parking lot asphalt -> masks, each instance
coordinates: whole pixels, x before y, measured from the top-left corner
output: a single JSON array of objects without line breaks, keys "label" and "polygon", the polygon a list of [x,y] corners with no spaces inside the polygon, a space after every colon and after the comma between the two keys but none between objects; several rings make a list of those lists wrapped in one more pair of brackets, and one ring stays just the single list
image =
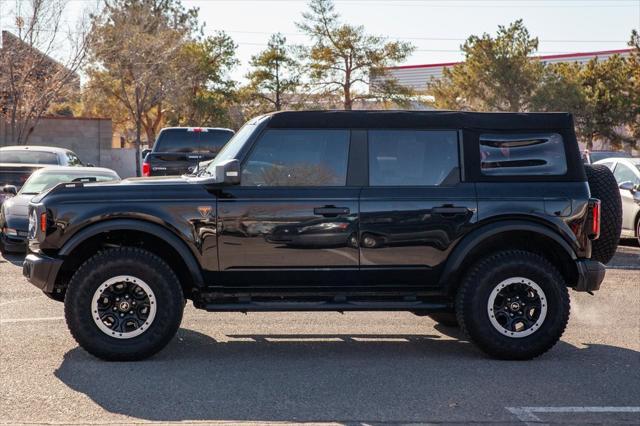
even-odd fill
[{"label": "parking lot asphalt", "polygon": [[456,328],[440,327],[428,318],[405,313],[206,313],[187,305],[181,330],[165,350],[149,360],[132,363],[110,363],[98,360],[79,348],[65,328],[62,305],[45,297],[21,276],[21,256],[0,257],[0,424],[130,424],[151,422],[214,423],[222,424],[300,422],[350,424],[417,423],[601,423],[640,424],[640,247],[632,245],[620,247],[600,291],[594,295],[572,292],[571,321],[561,341],[550,352],[535,360],[523,362],[493,361],[463,339]]}]

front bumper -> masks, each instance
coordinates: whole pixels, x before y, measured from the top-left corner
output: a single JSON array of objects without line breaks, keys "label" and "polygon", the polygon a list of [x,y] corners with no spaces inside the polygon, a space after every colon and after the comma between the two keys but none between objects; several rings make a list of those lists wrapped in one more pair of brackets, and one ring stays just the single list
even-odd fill
[{"label": "front bumper", "polygon": [[30,253],[26,257],[23,264],[23,275],[34,285],[46,293],[52,294],[54,290],[55,281],[63,261],[62,259],[57,259],[37,254]]},{"label": "front bumper", "polygon": [[576,291],[586,292],[597,291],[600,287],[601,282],[604,280],[606,269],[606,267],[600,262],[588,259],[581,259],[576,262],[578,271],[578,281],[573,289]]},{"label": "front bumper", "polygon": [[25,253],[27,246],[26,237],[21,236],[13,237],[9,237],[4,234],[0,234],[0,251],[10,253]]}]

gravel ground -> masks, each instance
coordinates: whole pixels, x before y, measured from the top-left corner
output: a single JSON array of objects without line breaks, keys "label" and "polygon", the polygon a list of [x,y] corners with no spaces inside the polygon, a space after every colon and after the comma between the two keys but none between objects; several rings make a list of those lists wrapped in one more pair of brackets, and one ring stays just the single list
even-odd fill
[{"label": "gravel ground", "polygon": [[21,257],[0,258],[0,424],[32,423],[55,424],[126,424],[151,422],[188,424],[297,422],[353,424],[399,423],[497,423],[514,424],[547,422],[640,424],[640,249],[629,240],[613,261],[601,289],[595,296],[572,292],[571,322],[560,343],[544,356],[529,362],[510,362],[490,360],[459,335],[457,329],[438,326],[429,319],[405,313],[205,313],[187,305],[181,330],[167,348],[150,360],[134,363],[109,363],[97,360],[78,347],[65,328],[62,305],[45,297],[21,276]]}]

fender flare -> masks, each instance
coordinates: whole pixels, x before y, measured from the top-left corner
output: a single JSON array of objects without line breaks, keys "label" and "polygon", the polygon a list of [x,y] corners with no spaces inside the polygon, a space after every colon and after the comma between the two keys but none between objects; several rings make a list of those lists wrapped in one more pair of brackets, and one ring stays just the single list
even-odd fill
[{"label": "fender flare", "polygon": [[59,256],[67,256],[84,241],[96,235],[107,232],[117,230],[132,230],[144,232],[160,238],[168,244],[178,253],[188,269],[193,281],[194,286],[200,288],[204,287],[204,282],[199,265],[190,249],[185,242],[172,232],[156,224],[144,220],[124,219],[111,219],[89,225],[77,232],[68,240],[64,244],[59,252]]},{"label": "fender flare", "polygon": [[489,223],[480,226],[462,239],[451,252],[439,280],[439,286],[448,292],[455,283],[451,282],[451,277],[456,277],[464,267],[465,260],[470,252],[487,239],[501,233],[513,231],[524,231],[536,233],[549,238],[558,244],[567,254],[573,260],[577,259],[576,253],[567,241],[561,236],[546,226],[536,222],[516,219]]}]

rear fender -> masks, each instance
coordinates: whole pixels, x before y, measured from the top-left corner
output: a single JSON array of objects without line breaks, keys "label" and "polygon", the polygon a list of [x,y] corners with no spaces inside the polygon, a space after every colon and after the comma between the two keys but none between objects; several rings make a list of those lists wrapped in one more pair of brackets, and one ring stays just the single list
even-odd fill
[{"label": "rear fender", "polygon": [[457,286],[462,274],[469,265],[469,254],[489,239],[503,233],[507,233],[515,231],[528,232],[535,233],[553,240],[572,260],[577,260],[577,255],[569,243],[561,236],[545,225],[536,222],[524,220],[508,220],[490,223],[483,225],[470,233],[459,242],[451,253],[440,278],[439,285],[442,288],[449,294],[453,292]]}]

